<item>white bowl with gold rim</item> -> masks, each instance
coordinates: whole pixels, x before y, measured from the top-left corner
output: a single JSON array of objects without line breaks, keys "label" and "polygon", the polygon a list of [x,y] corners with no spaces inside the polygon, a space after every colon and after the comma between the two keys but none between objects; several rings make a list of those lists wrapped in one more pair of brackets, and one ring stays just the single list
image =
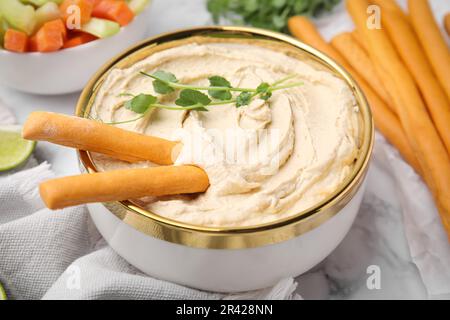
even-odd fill
[{"label": "white bowl with gold rim", "polygon": [[[301,57],[343,79],[352,91],[359,108],[360,132],[358,157],[351,172],[335,192],[310,209],[277,221],[254,226],[217,228],[194,225],[172,220],[147,210],[130,201],[88,204],[88,208],[92,218],[98,229],[112,248],[134,266],[153,277],[200,289],[221,292],[239,292],[267,287],[286,277],[300,275],[316,265],[334,250],[348,232],[357,214],[364,192],[365,180],[373,145],[374,128],[369,106],[363,94],[349,74],[330,58],[316,50],[287,36],[272,32],[253,28],[237,27],[202,27],[165,34],[146,40],[116,57],[103,66],[90,81],[82,93],[77,106],[76,115],[87,116],[97,89],[110,69],[122,67],[149,55],[161,45],[193,37],[206,37],[211,43],[215,38],[240,39],[262,39],[288,47]],[[82,171],[93,172],[97,170],[89,152],[79,151]]]}]

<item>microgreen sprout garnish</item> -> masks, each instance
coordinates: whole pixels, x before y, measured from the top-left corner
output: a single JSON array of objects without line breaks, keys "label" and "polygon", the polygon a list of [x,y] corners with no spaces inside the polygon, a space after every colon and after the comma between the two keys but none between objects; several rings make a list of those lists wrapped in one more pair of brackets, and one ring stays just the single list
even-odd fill
[{"label": "microgreen sprout garnish", "polygon": [[[132,98],[124,103],[124,107],[140,115],[140,116],[134,119],[118,122],[112,122],[109,124],[119,124],[132,122],[144,118],[150,110],[157,108],[171,110],[180,110],[209,111],[209,107],[224,105],[229,104],[234,104],[237,108],[248,105],[256,98],[268,101],[272,96],[273,92],[280,90],[296,87],[302,85],[302,82],[297,82],[285,83],[289,80],[293,79],[296,75],[290,75],[271,84],[264,82],[259,85],[255,88],[249,88],[233,87],[229,81],[223,77],[217,75],[209,77],[209,86],[200,86],[184,84],[180,83],[174,74],[163,70],[159,70],[151,74],[141,71],[140,74],[153,79],[152,85],[155,92],[161,95],[172,94],[178,90],[179,92],[175,102],[175,106],[169,105],[161,104],[157,96],[142,93],[136,95],[129,93],[122,93],[118,96],[128,96]],[[233,97],[233,92],[237,93]]]}]

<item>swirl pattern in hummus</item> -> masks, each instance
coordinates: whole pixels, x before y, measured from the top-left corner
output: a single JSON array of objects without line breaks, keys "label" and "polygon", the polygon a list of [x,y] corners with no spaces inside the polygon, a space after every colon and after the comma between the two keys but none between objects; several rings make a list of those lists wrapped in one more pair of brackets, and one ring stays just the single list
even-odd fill
[{"label": "swirl pattern in hummus", "polygon": [[[250,105],[237,108],[233,105],[211,106],[209,112],[192,112],[155,109],[146,117],[135,122],[118,125],[122,128],[183,142],[183,149],[175,164],[194,164],[204,168],[208,175],[211,185],[207,192],[201,195],[138,199],[140,204],[151,211],[172,219],[197,225],[223,227],[254,225],[273,221],[298,213],[315,205],[334,192],[350,173],[358,153],[358,111],[352,92],[345,82],[329,72],[317,69],[312,65],[271,49],[249,44],[221,43],[195,43],[178,46],[158,52],[125,69],[113,69],[105,79],[95,99],[91,113],[105,121],[121,121],[135,118],[136,114],[124,108],[123,103],[130,98],[118,96],[122,92],[155,94],[152,87],[152,79],[140,75],[139,70],[151,73],[157,70],[173,72],[182,83],[208,86],[208,76],[219,75],[225,77],[235,86],[255,88],[262,82],[272,83],[291,74],[297,74],[293,81],[303,81],[304,85],[275,92],[267,102],[256,98]],[[154,165],[147,162],[130,164],[95,154],[94,161],[100,170]],[[173,104],[176,94],[161,97],[164,103]]]}]

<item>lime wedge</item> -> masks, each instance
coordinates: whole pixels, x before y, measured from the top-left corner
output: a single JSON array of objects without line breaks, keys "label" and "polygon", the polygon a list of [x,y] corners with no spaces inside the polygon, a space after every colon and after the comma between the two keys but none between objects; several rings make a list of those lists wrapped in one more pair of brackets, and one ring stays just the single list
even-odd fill
[{"label": "lime wedge", "polygon": [[7,297],[6,292],[0,282],[0,300],[7,300]]},{"label": "lime wedge", "polygon": [[16,167],[25,162],[32,153],[34,149],[36,143],[33,141],[29,141],[21,138],[21,126],[8,125],[6,126],[0,126],[0,171],[5,171]]}]

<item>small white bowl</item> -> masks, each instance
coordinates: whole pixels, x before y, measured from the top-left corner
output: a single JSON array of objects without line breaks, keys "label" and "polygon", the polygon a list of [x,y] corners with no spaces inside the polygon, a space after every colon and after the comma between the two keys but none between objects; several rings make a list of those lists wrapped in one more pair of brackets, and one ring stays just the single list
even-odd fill
[{"label": "small white bowl", "polygon": [[148,12],[150,5],[148,5],[145,10],[134,19],[130,24],[124,27],[115,35],[108,38],[96,40],[80,46],[49,53],[14,53],[0,48],[0,84],[24,92],[36,94],[51,95],[64,94],[79,91],[84,87],[92,75],[107,61],[120,52],[144,38],[147,32]]}]

